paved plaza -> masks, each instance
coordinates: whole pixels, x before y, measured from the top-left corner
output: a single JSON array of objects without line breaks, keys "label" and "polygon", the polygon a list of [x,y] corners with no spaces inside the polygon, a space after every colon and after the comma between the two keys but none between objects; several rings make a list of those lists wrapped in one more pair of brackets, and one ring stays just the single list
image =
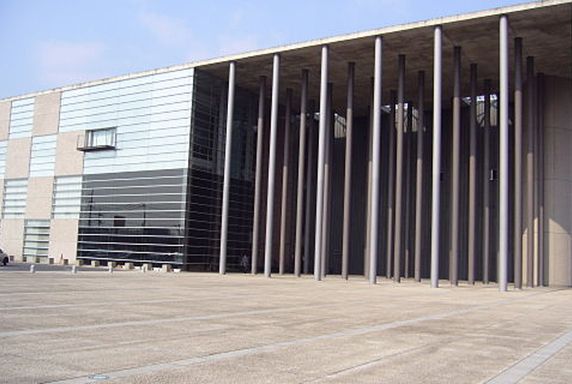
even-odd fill
[{"label": "paved plaza", "polygon": [[346,282],[335,276],[318,283],[307,277],[277,276],[269,280],[261,276],[117,271],[111,274],[103,270],[73,274],[66,268],[53,268],[32,274],[14,266],[0,269],[0,383],[385,383],[474,383],[485,382],[572,383],[572,289],[541,288],[500,293],[495,285],[430,289],[427,282],[419,284],[407,280],[400,285],[384,280],[374,287],[357,275]]}]

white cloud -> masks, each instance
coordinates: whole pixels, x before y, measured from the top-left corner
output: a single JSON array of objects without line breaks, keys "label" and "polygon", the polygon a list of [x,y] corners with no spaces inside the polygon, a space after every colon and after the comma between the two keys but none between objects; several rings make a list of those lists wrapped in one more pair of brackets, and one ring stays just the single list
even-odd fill
[{"label": "white cloud", "polygon": [[97,42],[46,41],[39,44],[36,53],[38,61],[39,79],[45,86],[53,86],[64,85],[70,83],[80,82],[105,76],[105,72],[102,68],[103,55],[106,49],[103,43]]}]

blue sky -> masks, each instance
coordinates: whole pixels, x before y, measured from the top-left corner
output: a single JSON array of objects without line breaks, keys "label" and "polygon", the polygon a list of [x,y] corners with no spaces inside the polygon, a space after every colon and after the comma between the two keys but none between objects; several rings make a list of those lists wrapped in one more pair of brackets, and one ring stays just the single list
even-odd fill
[{"label": "blue sky", "polygon": [[402,23],[520,3],[524,1],[498,0],[443,0],[439,1],[417,0],[286,0],[276,1],[266,0],[244,1],[219,0],[215,1],[170,0],[0,0],[0,45],[3,58],[0,62],[0,98],[91,80],[250,50]]}]

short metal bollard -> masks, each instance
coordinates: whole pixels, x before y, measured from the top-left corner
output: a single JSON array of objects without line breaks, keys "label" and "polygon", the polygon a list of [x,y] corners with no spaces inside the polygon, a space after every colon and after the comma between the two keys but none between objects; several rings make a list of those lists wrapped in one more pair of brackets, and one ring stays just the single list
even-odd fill
[{"label": "short metal bollard", "polygon": [[76,274],[77,272],[77,266],[75,265],[73,265],[71,270],[72,274]]},{"label": "short metal bollard", "polygon": [[108,267],[108,271],[110,274],[113,273],[113,265],[109,265]]},{"label": "short metal bollard", "polygon": [[31,265],[30,268],[30,273],[35,273],[35,265]]}]

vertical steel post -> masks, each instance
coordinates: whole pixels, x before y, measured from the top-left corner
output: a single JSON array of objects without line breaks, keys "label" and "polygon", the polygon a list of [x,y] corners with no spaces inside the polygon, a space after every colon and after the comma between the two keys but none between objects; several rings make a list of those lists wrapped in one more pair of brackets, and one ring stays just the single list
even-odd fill
[{"label": "vertical steel post", "polygon": [[231,160],[232,138],[232,131],[234,104],[235,76],[235,62],[231,61],[229,64],[229,74],[228,87],[227,106],[226,129],[225,154],[223,184],[222,209],[221,230],[219,268],[219,274],[226,274],[227,241],[228,231],[228,221],[229,199],[231,176],[230,172]]},{"label": "vertical steel post", "polygon": [[538,177],[537,175],[538,189],[537,193],[538,201],[538,235],[537,242],[539,263],[539,277],[538,284],[542,286],[546,285],[545,274],[544,239],[544,91],[544,73],[538,73],[537,78],[537,140],[538,150],[537,154],[538,164]]},{"label": "vertical steel post", "polygon": [[491,206],[490,191],[491,186],[490,179],[490,160],[491,156],[490,152],[491,121],[490,117],[491,113],[491,80],[487,78],[484,82],[485,95],[484,106],[484,135],[483,144],[484,148],[483,159],[484,186],[483,195],[483,246],[482,244],[483,260],[482,266],[483,270],[483,283],[488,284],[489,282],[489,268],[491,242],[490,231],[491,220],[490,213],[490,204]]},{"label": "vertical steel post", "polygon": [[390,105],[389,128],[388,175],[388,208],[387,212],[386,255],[386,277],[391,279],[392,273],[393,250],[394,248],[393,239],[394,233],[394,208],[395,166],[395,124],[396,114],[397,94],[395,90],[390,90]]},{"label": "vertical steel post", "polygon": [[404,120],[405,65],[405,55],[399,55],[398,60],[398,97],[396,151],[396,171],[395,201],[394,252],[394,282],[400,282],[401,273],[402,231],[402,209],[403,169],[403,142]]},{"label": "vertical steel post", "polygon": [[265,99],[266,77],[261,75],[259,82],[259,96],[258,107],[257,130],[256,164],[255,179],[255,192],[254,203],[253,226],[251,265],[251,274],[257,274],[257,267],[260,239],[259,241],[260,231],[260,212],[262,189],[262,174],[263,158],[264,136],[264,119]]},{"label": "vertical steel post", "polygon": [[333,84],[328,82],[328,97],[326,109],[326,126],[327,128],[326,133],[325,152],[324,175],[323,208],[322,242],[321,271],[322,278],[325,278],[328,271],[330,250],[330,227],[331,205],[331,190],[332,162],[333,118],[332,106],[333,90]]},{"label": "vertical steel post", "polygon": [[288,195],[289,184],[290,140],[292,89],[288,88],[286,91],[286,100],[284,126],[284,138],[282,172],[282,185],[281,206],[280,229],[279,260],[279,273],[281,276],[284,272],[286,253],[288,252],[287,247],[289,202]]},{"label": "vertical steel post", "polygon": [[469,172],[469,211],[468,234],[468,284],[474,284],[475,280],[475,264],[476,242],[476,215],[477,165],[477,75],[477,64],[472,63],[470,67],[470,98],[471,96],[470,115]]},{"label": "vertical steel post", "polygon": [[415,218],[415,248],[414,275],[415,281],[419,282],[421,279],[421,263],[422,229],[423,205],[423,159],[424,123],[424,115],[425,71],[419,71],[418,76],[418,95],[417,110],[418,114],[417,125],[417,148],[416,171],[416,185]]},{"label": "vertical steel post", "polygon": [[369,280],[370,284],[375,284],[377,280],[377,265],[379,232],[379,215],[380,193],[380,170],[381,156],[380,152],[381,138],[381,117],[382,79],[382,60],[383,40],[381,36],[375,37],[374,66],[374,88],[373,111],[373,134],[372,179],[371,208],[370,243],[369,250],[370,254],[369,261]]},{"label": "vertical steel post", "polygon": [[441,161],[441,152],[442,108],[441,104],[442,100],[442,26],[436,26],[434,30],[434,38],[433,93],[433,129],[432,166],[432,194],[431,217],[431,287],[436,288],[439,286],[439,262],[440,250],[439,246],[440,224],[440,183]]},{"label": "vertical steel post", "polygon": [[500,291],[506,291],[508,278],[507,274],[508,254],[508,207],[509,203],[508,198],[509,175],[508,170],[509,137],[508,132],[509,108],[509,81],[508,44],[508,16],[502,15],[499,22],[500,69],[499,67],[500,76],[499,93],[500,112],[499,131],[500,136],[499,155],[500,159],[499,166],[499,247],[498,273],[497,278]]},{"label": "vertical steel post", "polygon": [[449,264],[449,280],[452,285],[458,285],[459,234],[459,209],[460,187],[460,142],[461,108],[461,47],[455,45],[454,50],[454,79],[453,102],[453,116],[452,139],[451,180],[451,224],[450,228],[451,244]]},{"label": "vertical steel post", "polygon": [[302,70],[301,90],[300,113],[299,146],[298,163],[296,213],[296,235],[294,269],[295,276],[299,277],[301,273],[302,246],[304,241],[302,232],[303,228],[304,194],[304,177],[306,142],[307,131],[306,129],[307,111],[307,99],[308,77],[308,70]]},{"label": "vertical steel post", "polygon": [[346,126],[345,158],[344,183],[344,195],[343,218],[342,259],[342,278],[348,279],[350,245],[351,215],[351,198],[352,168],[353,122],[353,103],[354,89],[355,63],[351,62],[348,65],[347,90]]},{"label": "vertical steel post", "polygon": [[527,263],[526,267],[527,275],[527,287],[533,287],[534,266],[534,132],[535,128],[534,103],[534,57],[529,56],[527,60],[527,148],[527,227]]},{"label": "vertical steel post", "polygon": [[277,133],[279,98],[279,84],[280,58],[279,54],[274,54],[273,59],[272,97],[271,104],[270,137],[269,155],[268,176],[267,202],[266,207],[265,257],[264,262],[264,274],[267,278],[271,276],[273,244],[274,203],[276,160]]},{"label": "vertical steel post", "polygon": [[404,278],[410,278],[411,256],[411,249],[412,245],[411,238],[411,215],[412,209],[411,192],[412,184],[411,180],[412,164],[412,133],[413,109],[411,101],[407,101],[407,124],[404,133],[404,146],[405,144],[404,157],[405,174],[404,181],[405,193],[404,216],[404,236]]},{"label": "vertical steel post", "polygon": [[515,50],[514,54],[515,66],[514,107],[514,203],[514,286],[518,289],[522,288],[522,101],[522,38],[515,38]]},{"label": "vertical steel post", "polygon": [[324,176],[325,144],[327,137],[327,124],[326,118],[328,82],[328,54],[329,49],[326,45],[321,48],[321,68],[320,91],[320,104],[319,127],[318,148],[316,200],[315,248],[314,257],[314,280],[321,280],[322,275],[320,270],[321,264],[322,244],[321,239],[323,214]]},{"label": "vertical steel post", "polygon": [[308,128],[308,156],[306,172],[306,190],[304,236],[304,252],[303,273],[308,275],[310,268],[311,242],[312,216],[315,214],[312,203],[315,196],[313,191],[314,181],[314,171],[315,167],[314,163],[315,157],[315,139],[316,135],[315,130],[314,112],[315,110],[313,102],[310,109],[310,120]]}]

